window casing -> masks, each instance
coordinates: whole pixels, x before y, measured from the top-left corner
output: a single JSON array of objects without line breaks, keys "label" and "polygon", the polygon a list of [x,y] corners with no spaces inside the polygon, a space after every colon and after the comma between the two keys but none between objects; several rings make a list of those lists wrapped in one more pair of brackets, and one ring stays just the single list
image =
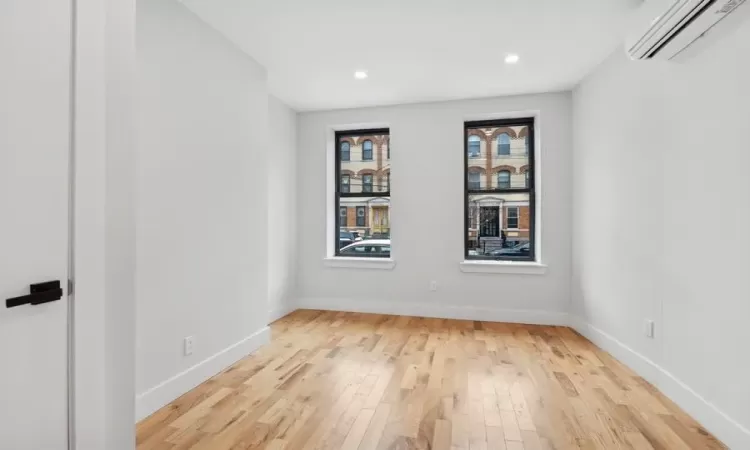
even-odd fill
[{"label": "window casing", "polygon": [[[465,259],[473,260],[536,261],[535,225],[535,209],[536,197],[534,177],[534,118],[520,118],[469,122],[464,123],[465,225]],[[486,161],[482,161],[482,170],[478,169],[476,161],[471,161],[483,134],[488,139],[493,133],[496,137],[497,152],[487,152]],[[519,176],[518,182],[512,182],[514,176]],[[494,181],[490,173],[496,174]]]},{"label": "window casing", "polygon": [[[370,258],[390,258],[390,190],[389,133],[388,129],[343,130],[335,132],[335,146],[339,151],[335,152],[335,175],[337,179],[335,197],[335,228],[334,249],[334,256],[340,256]],[[352,234],[365,240],[380,239],[378,244],[389,251],[354,252],[350,249],[342,254],[341,238]],[[347,153],[343,151],[349,142],[361,143],[361,159],[357,153],[357,145]]]}]

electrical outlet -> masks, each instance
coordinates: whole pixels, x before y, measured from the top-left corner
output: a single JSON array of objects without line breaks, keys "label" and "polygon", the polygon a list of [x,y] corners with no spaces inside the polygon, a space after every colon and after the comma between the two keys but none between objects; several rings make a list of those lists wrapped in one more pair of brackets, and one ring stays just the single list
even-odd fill
[{"label": "electrical outlet", "polygon": [[654,336],[654,321],[647,318],[644,322],[644,333],[646,337],[653,338]]},{"label": "electrical outlet", "polygon": [[430,282],[430,286],[429,284],[430,291],[437,291],[438,288],[437,281],[433,280],[431,281]]},{"label": "electrical outlet", "polygon": [[184,338],[184,355],[187,356],[192,354],[193,352],[193,348],[194,340],[192,336],[189,336]]}]

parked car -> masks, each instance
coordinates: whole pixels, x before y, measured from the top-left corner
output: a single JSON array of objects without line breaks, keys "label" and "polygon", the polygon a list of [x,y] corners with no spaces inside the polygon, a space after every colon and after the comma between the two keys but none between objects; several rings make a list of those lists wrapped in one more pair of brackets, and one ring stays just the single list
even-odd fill
[{"label": "parked car", "polygon": [[528,257],[530,253],[530,242],[525,242],[511,248],[504,248],[490,251],[485,255],[493,257]]},{"label": "parked car", "polygon": [[373,239],[369,240],[365,240],[353,243],[340,249],[339,254],[341,256],[358,257],[390,257],[391,243],[390,239]]},{"label": "parked car", "polygon": [[354,231],[339,231],[339,247],[340,249],[355,242],[362,240],[362,237],[360,237],[358,232]]},{"label": "parked car", "polygon": [[353,242],[362,240],[362,238],[359,233],[360,232],[354,231],[340,231],[339,234],[339,238],[342,239],[348,239],[352,241]]},{"label": "parked car", "polygon": [[524,239],[520,239],[506,238],[506,239],[503,243],[503,248],[513,248],[520,245],[527,243],[528,243],[528,240]]}]

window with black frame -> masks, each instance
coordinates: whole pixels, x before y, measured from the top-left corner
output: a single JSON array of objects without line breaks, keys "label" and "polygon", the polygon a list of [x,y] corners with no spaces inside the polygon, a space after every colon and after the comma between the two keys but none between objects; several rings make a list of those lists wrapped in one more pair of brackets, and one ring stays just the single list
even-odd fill
[{"label": "window with black frame", "polygon": [[536,249],[534,235],[535,200],[534,179],[534,118],[510,119],[466,122],[464,128],[465,255],[467,259],[534,261]]},{"label": "window with black frame", "polygon": [[339,131],[335,133],[336,153],[335,163],[336,189],[336,200],[335,255],[345,257],[390,257],[391,244],[390,239],[390,142],[388,129]]}]

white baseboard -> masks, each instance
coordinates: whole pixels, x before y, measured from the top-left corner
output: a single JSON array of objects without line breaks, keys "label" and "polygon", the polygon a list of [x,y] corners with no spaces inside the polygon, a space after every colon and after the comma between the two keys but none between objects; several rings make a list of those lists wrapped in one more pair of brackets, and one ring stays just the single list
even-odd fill
[{"label": "white baseboard", "polygon": [[154,387],[136,396],[136,422],[140,421],[177,398],[251,353],[270,341],[270,327],[264,327],[251,335],[211,356],[186,370],[166,380]]},{"label": "white baseboard", "polygon": [[570,315],[571,326],[582,335],[598,346],[612,355],[655,386],[731,449],[750,449],[750,431],[704,398],[685,383],[653,361],[635,351],[614,337],[588,323],[578,316]]},{"label": "white baseboard", "polygon": [[464,306],[440,305],[424,303],[407,303],[387,301],[365,301],[346,299],[324,298],[300,298],[295,303],[296,308],[383,314],[466,320],[481,320],[485,321],[568,326],[568,314],[564,312],[533,310],[519,310]]}]

